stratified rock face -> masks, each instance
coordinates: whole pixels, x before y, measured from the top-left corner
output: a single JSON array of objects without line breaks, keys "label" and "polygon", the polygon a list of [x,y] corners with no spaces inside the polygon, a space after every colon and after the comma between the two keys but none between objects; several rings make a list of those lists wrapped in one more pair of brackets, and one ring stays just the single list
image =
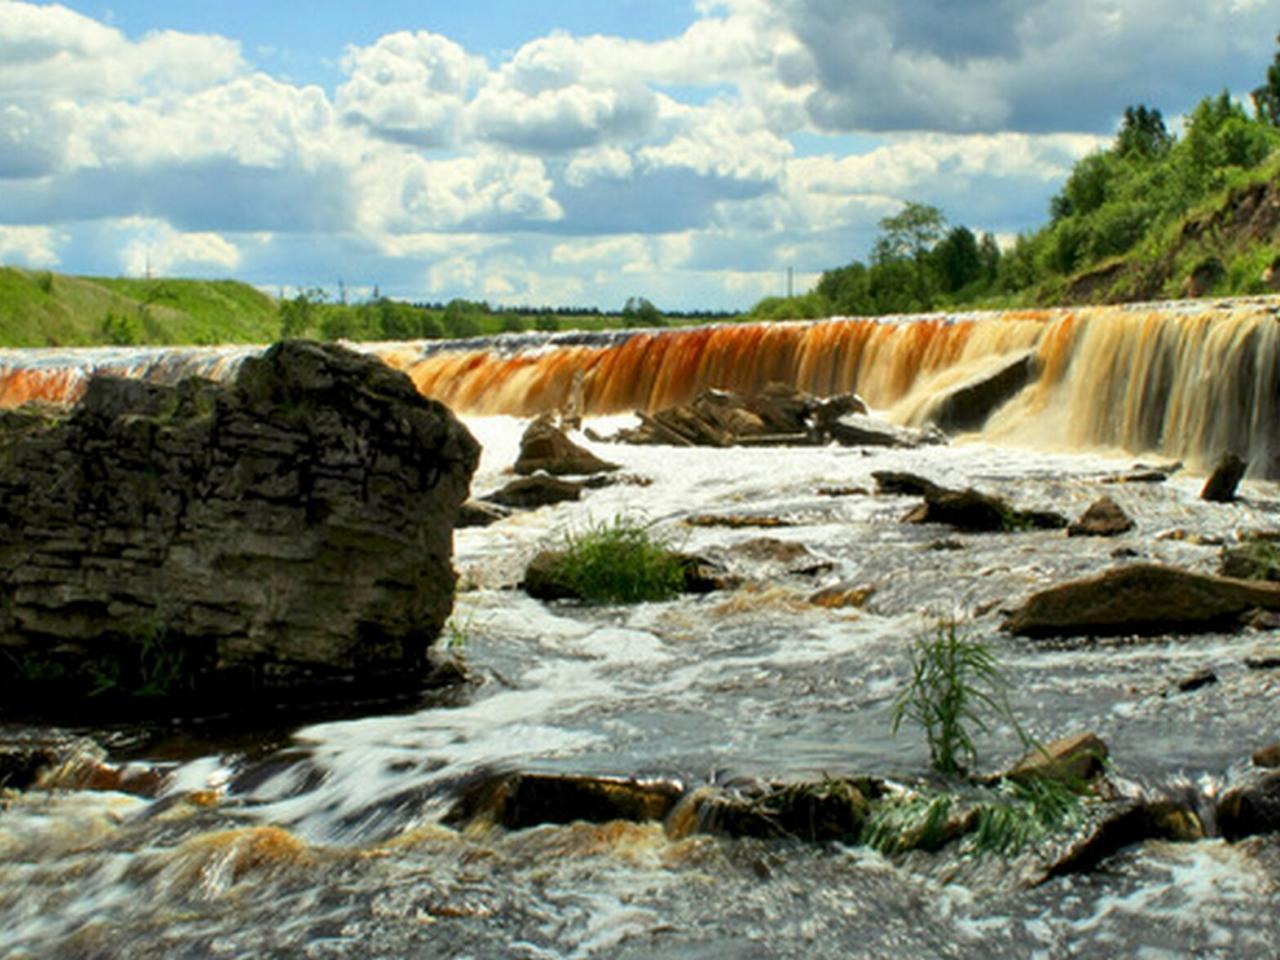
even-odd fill
[{"label": "stratified rock face", "polygon": [[421,679],[428,649],[451,610],[455,579],[451,561],[453,525],[478,460],[479,445],[443,405],[421,397],[404,374],[337,346],[289,341],[245,361],[229,387],[193,378],[173,387],[115,378],[94,380],[80,405],[64,418],[11,415],[0,423],[0,687],[22,696],[40,681],[72,691],[182,696],[188,692],[305,687],[338,679],[411,682]]}]

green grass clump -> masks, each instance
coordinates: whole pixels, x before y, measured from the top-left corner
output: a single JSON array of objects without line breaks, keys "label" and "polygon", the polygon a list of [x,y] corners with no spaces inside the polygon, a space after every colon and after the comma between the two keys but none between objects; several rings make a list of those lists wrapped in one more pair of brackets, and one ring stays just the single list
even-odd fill
[{"label": "green grass clump", "polygon": [[977,855],[1016,855],[1028,846],[1079,823],[1082,813],[1082,800],[1070,784],[1046,778],[1034,777],[1018,780],[1004,779],[994,788],[960,794],[926,791],[885,797],[875,803],[863,827],[860,842],[889,856],[914,850],[934,851],[963,837],[962,853]]},{"label": "green grass clump", "polygon": [[667,541],[652,532],[651,526],[626,517],[617,517],[610,521],[602,522],[581,533],[567,535],[560,571],[565,581],[583,599],[593,602],[631,603],[669,599],[681,593],[684,576],[684,565],[679,555],[671,549]]},{"label": "green grass clump", "polygon": [[1223,549],[1220,555],[1220,573],[1225,576],[1253,580],[1280,581],[1280,542],[1270,540],[1254,539],[1233,547]]},{"label": "green grass clump", "polygon": [[902,722],[907,719],[925,731],[933,768],[946,776],[961,773],[978,762],[974,733],[987,731],[986,714],[1009,720],[1021,732],[1010,712],[1004,694],[1006,682],[992,653],[983,642],[963,636],[953,618],[945,618],[938,621],[932,633],[917,639],[910,644],[911,680],[895,702],[893,709],[893,733],[897,733]]}]

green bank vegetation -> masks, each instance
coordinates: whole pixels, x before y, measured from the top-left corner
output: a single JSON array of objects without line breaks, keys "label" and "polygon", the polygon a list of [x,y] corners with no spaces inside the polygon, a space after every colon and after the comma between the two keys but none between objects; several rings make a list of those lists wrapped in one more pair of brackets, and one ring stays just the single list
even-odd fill
[{"label": "green bank vegetation", "polygon": [[1051,199],[1048,224],[1002,249],[992,236],[949,223],[940,208],[912,202],[880,222],[881,232],[868,263],[857,261],[824,272],[814,288],[800,297],[763,299],[750,313],[753,318],[877,315],[961,308],[993,308],[1255,293],[1280,286],[1280,277],[1264,281],[1264,272],[1280,258],[1280,231],[1254,212],[1280,197],[1280,57],[1278,53],[1261,86],[1252,93],[1252,112],[1224,92],[1204,98],[1191,113],[1180,136],[1169,131],[1159,109],[1130,105],[1112,145],[1077,162],[1061,191]]}]

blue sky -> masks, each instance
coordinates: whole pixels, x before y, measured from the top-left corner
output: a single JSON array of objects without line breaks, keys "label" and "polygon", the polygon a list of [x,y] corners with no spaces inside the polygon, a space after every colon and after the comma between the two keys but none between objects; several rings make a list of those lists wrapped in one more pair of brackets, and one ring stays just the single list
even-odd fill
[{"label": "blue sky", "polygon": [[881,219],[912,199],[938,205],[951,221],[1007,238],[1043,223],[1048,201],[1077,159],[1108,141],[1126,104],[1145,102],[1173,118],[1224,87],[1241,97],[1262,79],[1280,29],[1280,0],[684,0],[571,0],[534,4],[496,0],[285,4],[262,0],[40,3],[0,0],[0,263],[88,274],[236,276],[273,291],[317,286],[432,300],[461,296],[493,302],[617,306],[637,294],[668,308],[741,308],[784,289],[789,266],[803,289],[822,270],[866,255]]}]

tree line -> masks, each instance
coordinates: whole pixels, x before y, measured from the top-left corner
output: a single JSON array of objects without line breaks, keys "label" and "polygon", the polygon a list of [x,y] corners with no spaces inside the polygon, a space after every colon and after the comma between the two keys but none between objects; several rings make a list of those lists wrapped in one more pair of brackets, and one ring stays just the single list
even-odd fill
[{"label": "tree line", "polygon": [[[1275,150],[1280,146],[1280,54],[1276,54],[1263,83],[1251,93],[1252,114],[1226,92],[1203,98],[1187,118],[1180,137],[1169,130],[1159,109],[1141,103],[1127,107],[1113,143],[1077,162],[1060,192],[1050,200],[1048,224],[1003,246],[990,235],[949,223],[939,207],[908,201],[900,211],[879,221],[880,232],[866,264],[858,260],[824,271],[813,289],[798,297],[762,299],[749,314],[754,318],[807,318],[840,315],[883,315],[970,306],[1001,307],[1024,303],[1056,303],[1071,277],[1123,257],[1155,260],[1168,252],[1180,223],[1191,211],[1225,190],[1277,165]],[[1251,292],[1258,271],[1239,270],[1231,292]]]}]

